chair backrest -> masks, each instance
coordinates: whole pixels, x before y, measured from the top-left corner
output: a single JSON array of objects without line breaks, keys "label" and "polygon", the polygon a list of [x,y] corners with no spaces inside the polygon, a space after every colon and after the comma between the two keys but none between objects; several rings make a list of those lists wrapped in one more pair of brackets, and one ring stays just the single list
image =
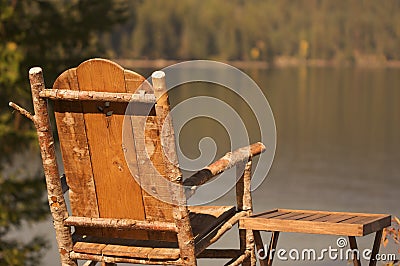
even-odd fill
[{"label": "chair backrest", "polygon": [[[158,184],[157,172],[166,177],[166,167],[167,161],[162,153],[159,120],[156,114],[154,104],[150,108],[150,114],[133,111],[127,121],[125,114],[129,103],[110,101],[73,101],[57,100],[54,104],[54,110],[65,173],[69,190],[70,203],[73,216],[109,218],[124,218],[140,220],[173,222],[173,211],[176,207],[153,196],[147,189],[142,189],[144,183],[158,194],[169,195],[168,187]],[[54,83],[53,89],[63,90],[108,92],[117,93],[154,94],[152,86],[139,74],[129,71],[110,61],[102,59],[92,59],[82,63],[76,68],[70,69],[61,74]],[[175,240],[177,235],[171,233],[154,233],[143,231],[124,231],[108,229],[99,229],[77,228],[77,232],[88,235],[142,239]]]}]

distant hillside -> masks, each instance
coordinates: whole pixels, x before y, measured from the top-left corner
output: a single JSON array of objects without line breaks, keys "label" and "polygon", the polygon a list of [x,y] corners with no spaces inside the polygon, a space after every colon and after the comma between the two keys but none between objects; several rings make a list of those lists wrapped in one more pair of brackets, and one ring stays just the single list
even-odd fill
[{"label": "distant hillside", "polygon": [[117,27],[110,33],[98,36],[105,46],[110,57],[137,59],[188,59],[205,58],[223,60],[260,60],[270,62],[277,56],[304,59],[317,59],[352,62],[361,62],[372,59],[379,62],[390,60],[400,60],[400,1],[396,0],[377,1],[373,0],[340,0],[336,1],[302,0],[293,1],[289,0],[234,0],[230,1],[212,0],[188,0],[184,1],[172,0],[148,0],[144,1],[129,1],[129,18],[126,23]]}]

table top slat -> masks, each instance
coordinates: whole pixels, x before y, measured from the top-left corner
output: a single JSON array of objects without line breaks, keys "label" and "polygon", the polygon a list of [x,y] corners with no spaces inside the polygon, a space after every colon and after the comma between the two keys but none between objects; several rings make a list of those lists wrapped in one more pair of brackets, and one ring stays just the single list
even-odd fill
[{"label": "table top slat", "polygon": [[343,235],[352,236],[363,236],[376,231],[383,229],[391,224],[391,216],[384,214],[350,213],[352,212],[335,212],[304,210],[277,209],[272,211],[267,212],[240,219],[239,227],[242,229],[247,229],[267,231],[294,232],[317,234]]}]

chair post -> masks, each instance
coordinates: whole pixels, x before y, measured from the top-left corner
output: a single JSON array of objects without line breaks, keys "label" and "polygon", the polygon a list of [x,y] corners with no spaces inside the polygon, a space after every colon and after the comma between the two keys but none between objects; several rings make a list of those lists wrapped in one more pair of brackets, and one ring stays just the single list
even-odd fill
[{"label": "chair post", "polygon": [[173,209],[173,214],[175,222],[178,228],[177,238],[181,256],[184,265],[197,265],[193,235],[189,218],[189,213],[186,204],[186,199],[182,184],[182,175],[178,166],[178,159],[176,154],[175,137],[171,118],[165,77],[165,73],[161,71],[157,71],[152,74],[152,81],[154,90],[154,94],[156,98],[156,113],[158,120],[158,126],[160,131],[163,150],[163,155],[165,158],[165,163],[168,180],[171,182],[170,186],[172,190],[172,200],[174,205],[176,205]]},{"label": "chair post", "polygon": [[35,114],[34,117],[34,121],[37,132],[41,153],[48,194],[48,199],[54,225],[58,247],[61,259],[62,265],[76,266],[77,265],[76,261],[70,258],[69,254],[72,249],[73,244],[69,227],[64,225],[64,221],[68,216],[67,209],[63,195],[60,177],[58,170],[54,145],[54,141],[51,130],[46,100],[40,97],[39,94],[45,87],[42,69],[38,67],[30,68],[29,76]]},{"label": "chair post", "polygon": [[[251,174],[252,160],[250,157],[247,162],[244,166],[238,166],[238,170],[243,173],[237,182],[236,189],[237,201],[237,205],[238,211],[246,211],[249,217],[252,213],[253,205],[252,207],[251,186]],[[252,230],[243,229],[239,229],[240,246],[241,252],[251,252],[250,258],[246,259],[243,263],[244,266],[251,265],[256,265],[255,249],[254,244],[254,236]]]}]

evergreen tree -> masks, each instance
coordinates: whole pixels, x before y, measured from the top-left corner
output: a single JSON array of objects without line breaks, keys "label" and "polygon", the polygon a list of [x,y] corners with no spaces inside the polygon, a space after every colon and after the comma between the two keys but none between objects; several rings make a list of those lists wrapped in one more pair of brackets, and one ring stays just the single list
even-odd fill
[{"label": "evergreen tree", "polygon": [[[74,66],[86,58],[104,55],[97,37],[103,32],[109,31],[118,23],[125,21],[127,1],[117,0],[104,0],[100,1],[82,0],[65,0],[61,1],[41,0],[0,0],[0,177],[0,265],[40,265],[40,258],[47,245],[45,239],[37,236],[30,240],[11,239],[8,235],[12,230],[18,228],[25,223],[32,223],[45,219],[49,211],[45,194],[43,173],[35,173],[24,176],[23,171],[5,172],[4,165],[12,162],[14,154],[30,147],[36,147],[37,153],[36,137],[31,124],[17,113],[13,114],[8,106],[8,101],[15,101],[25,106],[31,106],[31,100],[27,74],[30,67],[37,65],[43,66],[47,85],[49,87],[60,72],[68,67]],[[17,166],[23,170],[24,165]]]}]

